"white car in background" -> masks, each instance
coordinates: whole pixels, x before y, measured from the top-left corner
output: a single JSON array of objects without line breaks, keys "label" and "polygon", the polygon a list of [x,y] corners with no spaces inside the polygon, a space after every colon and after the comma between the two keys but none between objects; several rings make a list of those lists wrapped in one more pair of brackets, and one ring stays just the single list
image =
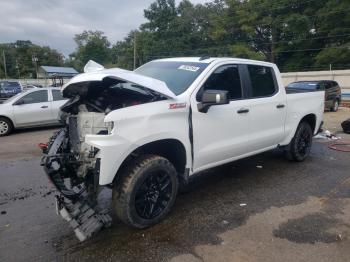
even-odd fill
[{"label": "white car in background", "polygon": [[0,136],[4,136],[10,134],[14,129],[34,127],[55,125],[59,124],[59,120],[58,115],[61,107],[68,99],[63,98],[59,88],[41,88],[39,89],[34,89],[23,92],[7,100],[2,104],[0,104]]}]

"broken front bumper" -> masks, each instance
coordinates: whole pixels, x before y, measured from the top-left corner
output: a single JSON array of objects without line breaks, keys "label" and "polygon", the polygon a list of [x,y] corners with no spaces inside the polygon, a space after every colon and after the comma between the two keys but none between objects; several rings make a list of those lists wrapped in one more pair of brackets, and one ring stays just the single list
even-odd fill
[{"label": "broken front bumper", "polygon": [[50,142],[48,148],[44,150],[45,154],[41,163],[49,179],[60,193],[61,194],[55,196],[56,204],[56,212],[62,216],[67,221],[73,229],[77,237],[80,241],[84,241],[101,230],[102,228],[111,226],[112,219],[106,210],[102,211],[98,211],[95,205],[91,204],[88,193],[86,191],[82,185],[82,187],[68,188],[65,184],[64,178],[62,174],[64,171],[64,165],[67,160],[67,156],[62,151],[62,146],[66,143],[67,135],[67,130],[63,128],[57,133],[54,136]]},{"label": "broken front bumper", "polygon": [[66,200],[63,196],[59,196],[55,195],[56,205],[56,212],[62,216],[70,225],[73,229],[77,238],[81,241],[84,241],[101,230],[104,227],[110,227],[112,220],[110,216],[106,211],[97,213],[96,211],[89,206],[87,202],[83,201],[78,201],[74,203]]}]

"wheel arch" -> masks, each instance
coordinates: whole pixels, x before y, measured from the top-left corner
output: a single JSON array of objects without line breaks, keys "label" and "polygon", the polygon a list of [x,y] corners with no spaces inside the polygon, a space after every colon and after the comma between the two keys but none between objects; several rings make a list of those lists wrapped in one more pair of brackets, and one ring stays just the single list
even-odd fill
[{"label": "wheel arch", "polygon": [[316,129],[316,115],[314,114],[309,114],[305,116],[299,121],[298,125],[303,122],[305,122],[309,124],[314,134],[316,132],[315,127]]},{"label": "wheel arch", "polygon": [[0,115],[0,118],[4,118],[10,121],[10,122],[12,126],[12,128],[15,128],[14,121],[9,117],[4,115]]},{"label": "wheel arch", "polygon": [[152,154],[161,156],[169,160],[174,166],[178,174],[184,174],[186,170],[187,156],[186,149],[184,145],[180,140],[176,139],[162,139],[160,140],[153,141],[140,146],[131,152],[124,160],[120,166],[113,180],[114,184],[120,177],[120,175],[127,166],[138,156],[145,154]]}]

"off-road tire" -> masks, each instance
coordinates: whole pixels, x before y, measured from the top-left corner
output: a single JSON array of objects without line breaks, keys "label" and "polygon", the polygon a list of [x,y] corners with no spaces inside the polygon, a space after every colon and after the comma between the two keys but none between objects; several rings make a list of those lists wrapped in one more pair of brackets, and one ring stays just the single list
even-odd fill
[{"label": "off-road tire", "polygon": [[312,144],[312,140],[313,134],[311,126],[306,122],[301,122],[298,126],[294,136],[290,143],[285,149],[285,154],[287,159],[291,161],[301,162],[305,160],[309,155]]},{"label": "off-road tire", "polygon": [[8,119],[4,117],[0,117],[0,137],[2,136],[6,136],[10,134],[11,133],[13,129],[13,125],[11,121]]},{"label": "off-road tire", "polygon": [[[166,159],[160,156],[154,155],[144,155],[139,157],[123,170],[120,179],[115,184],[113,190],[113,207],[118,218],[125,223],[136,228],[146,228],[158,223],[168,214],[175,202],[179,185],[177,173],[173,165]],[[154,181],[154,176],[152,179],[151,176],[159,173],[165,175],[165,176],[171,184],[167,187],[167,191],[171,189],[171,193],[167,192],[165,202],[161,201],[159,205],[164,206],[164,208],[160,207],[156,210],[162,210],[155,217],[145,218],[139,211],[139,206],[136,206],[136,201],[137,196],[145,196],[149,195],[150,190],[143,194],[142,188],[147,187],[147,182]],[[155,198],[158,200],[151,200],[154,201],[159,201],[158,197]],[[159,193],[159,197],[162,197],[161,193]],[[166,205],[164,203],[168,201]]]},{"label": "off-road tire", "polygon": [[337,99],[335,100],[334,100],[331,108],[329,109],[333,112],[337,112],[339,108],[339,100]]}]

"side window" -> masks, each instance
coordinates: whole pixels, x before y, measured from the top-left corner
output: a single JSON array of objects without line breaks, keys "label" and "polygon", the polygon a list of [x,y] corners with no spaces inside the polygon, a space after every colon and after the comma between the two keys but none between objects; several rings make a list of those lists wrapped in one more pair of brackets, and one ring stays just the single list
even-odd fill
[{"label": "side window", "polygon": [[332,83],[330,82],[325,82],[325,88],[328,89],[332,88]]},{"label": "side window", "polygon": [[318,88],[316,89],[321,90],[325,90],[326,88],[326,84],[323,82],[321,82],[317,84]]},{"label": "side window", "polygon": [[[228,97],[230,100],[242,98],[242,91],[241,84],[238,67],[237,65],[226,65],[218,68],[214,71],[206,81],[203,86],[201,90],[198,94],[200,96],[204,90],[221,90],[228,91]],[[199,98],[197,95],[197,99]]]},{"label": "side window", "polygon": [[251,82],[252,88],[252,96],[253,98],[258,97],[264,97],[273,95],[277,90],[274,79],[274,73],[272,68],[270,67],[261,66],[253,65],[248,65],[248,70]]},{"label": "side window", "polygon": [[38,91],[32,92],[30,94],[26,95],[20,99],[23,101],[23,104],[30,104],[35,103],[48,102],[48,94],[47,90],[42,90]]},{"label": "side window", "polygon": [[53,100],[54,101],[64,100],[65,98],[64,99],[60,91],[58,90],[52,90]]}]

